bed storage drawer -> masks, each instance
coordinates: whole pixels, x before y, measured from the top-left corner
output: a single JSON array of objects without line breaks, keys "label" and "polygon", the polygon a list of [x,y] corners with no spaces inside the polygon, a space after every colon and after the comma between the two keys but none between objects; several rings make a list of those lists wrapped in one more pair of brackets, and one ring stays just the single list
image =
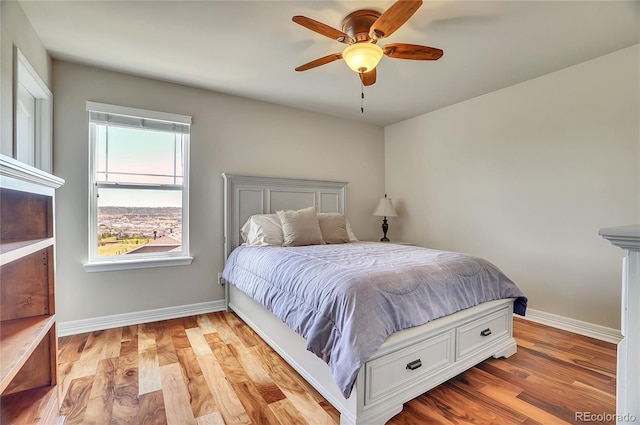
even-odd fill
[{"label": "bed storage drawer", "polygon": [[430,372],[443,367],[453,362],[454,331],[450,330],[417,344],[369,361],[365,365],[365,377],[366,383],[365,404],[369,404],[410,385],[419,383],[421,379],[428,377]]},{"label": "bed storage drawer", "polygon": [[506,307],[469,324],[460,326],[456,330],[456,360],[466,357],[487,344],[496,340],[510,336],[509,320],[510,320],[508,307]]}]

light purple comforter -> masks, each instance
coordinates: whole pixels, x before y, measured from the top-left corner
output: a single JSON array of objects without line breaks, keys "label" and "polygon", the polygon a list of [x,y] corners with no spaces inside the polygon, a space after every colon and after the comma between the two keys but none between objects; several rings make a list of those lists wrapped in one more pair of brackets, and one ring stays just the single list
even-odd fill
[{"label": "light purple comforter", "polygon": [[229,255],[223,274],[224,279],[266,307],[308,342],[306,348],[328,363],[335,381],[345,397],[349,397],[360,367],[377,351],[388,336],[395,332],[427,322],[488,301],[506,298],[515,298],[514,311],[523,316],[525,312],[527,300],[515,284],[498,269],[486,260],[461,254],[418,247],[372,242],[361,242],[336,245],[318,245],[298,247],[238,247]]}]

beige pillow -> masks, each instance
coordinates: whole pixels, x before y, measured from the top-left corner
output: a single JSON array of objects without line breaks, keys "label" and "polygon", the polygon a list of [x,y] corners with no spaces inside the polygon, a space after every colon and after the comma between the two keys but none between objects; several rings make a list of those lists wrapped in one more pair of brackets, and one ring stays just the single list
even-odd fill
[{"label": "beige pillow", "polygon": [[343,214],[337,213],[318,213],[317,215],[323,239],[326,244],[337,244],[350,242],[350,238],[347,229],[347,223]]},{"label": "beige pillow", "polygon": [[314,245],[325,244],[320,227],[315,206],[295,211],[291,210],[277,211],[278,216],[282,224],[284,240],[283,246],[293,246]]}]

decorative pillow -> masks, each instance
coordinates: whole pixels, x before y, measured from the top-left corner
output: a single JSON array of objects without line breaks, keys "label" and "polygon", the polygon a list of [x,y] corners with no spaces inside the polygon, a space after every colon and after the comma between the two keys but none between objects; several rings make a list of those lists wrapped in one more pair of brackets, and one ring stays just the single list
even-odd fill
[{"label": "decorative pillow", "polygon": [[316,206],[295,211],[291,210],[277,211],[278,216],[282,224],[282,229],[284,237],[284,241],[283,246],[292,246],[315,245],[325,244],[318,220]]},{"label": "decorative pillow", "polygon": [[258,214],[250,217],[241,229],[241,234],[247,246],[283,246],[284,239],[281,222],[277,214]]},{"label": "decorative pillow", "polygon": [[318,213],[317,215],[323,239],[326,244],[337,244],[350,242],[349,233],[348,235],[346,220],[343,214],[337,213]]}]

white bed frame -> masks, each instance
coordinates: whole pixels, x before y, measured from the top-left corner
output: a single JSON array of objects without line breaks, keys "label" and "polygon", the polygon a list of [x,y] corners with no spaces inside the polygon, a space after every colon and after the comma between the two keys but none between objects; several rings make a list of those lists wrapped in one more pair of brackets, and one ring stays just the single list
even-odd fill
[{"label": "white bed frame", "polygon": [[[382,425],[402,410],[403,404],[490,357],[508,357],[516,352],[517,346],[512,334],[513,299],[499,300],[473,307],[415,328],[411,328],[391,335],[361,369],[350,397],[346,400],[332,378],[328,365],[306,349],[306,341],[265,308],[230,284],[225,284],[225,293],[228,310],[232,310],[255,331],[341,413],[340,425]],[[345,212],[345,182],[247,176],[224,173],[225,216],[225,258],[241,243],[239,229],[251,214],[272,213],[281,209],[298,209],[315,205],[319,212]]]}]

